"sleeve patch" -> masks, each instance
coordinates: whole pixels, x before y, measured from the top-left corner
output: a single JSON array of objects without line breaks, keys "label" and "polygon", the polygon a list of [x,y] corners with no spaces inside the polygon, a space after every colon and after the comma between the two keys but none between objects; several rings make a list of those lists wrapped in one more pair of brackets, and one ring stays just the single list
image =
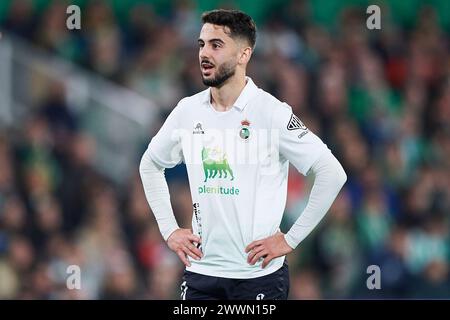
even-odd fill
[{"label": "sleeve patch", "polygon": [[302,122],[296,115],[292,114],[290,119],[287,125],[287,130],[295,130],[299,129],[306,130],[307,128]]}]

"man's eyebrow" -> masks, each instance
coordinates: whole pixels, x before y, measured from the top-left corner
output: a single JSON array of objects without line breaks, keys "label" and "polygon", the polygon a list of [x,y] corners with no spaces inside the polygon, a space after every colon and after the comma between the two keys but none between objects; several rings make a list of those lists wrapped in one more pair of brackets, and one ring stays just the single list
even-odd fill
[{"label": "man's eyebrow", "polygon": [[[219,42],[224,44],[225,43],[222,39],[218,38],[214,38],[207,41],[211,43],[214,42]],[[204,42],[204,40],[200,38],[199,37],[198,42]]]}]

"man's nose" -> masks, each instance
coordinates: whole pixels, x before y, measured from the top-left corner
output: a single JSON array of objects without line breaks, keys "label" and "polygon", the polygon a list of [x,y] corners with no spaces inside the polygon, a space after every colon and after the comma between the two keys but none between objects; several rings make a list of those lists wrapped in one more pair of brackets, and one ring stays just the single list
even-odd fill
[{"label": "man's nose", "polygon": [[206,47],[208,46],[204,46],[204,47],[200,49],[199,55],[201,59],[209,59],[211,55],[210,56],[210,52],[209,48]]}]

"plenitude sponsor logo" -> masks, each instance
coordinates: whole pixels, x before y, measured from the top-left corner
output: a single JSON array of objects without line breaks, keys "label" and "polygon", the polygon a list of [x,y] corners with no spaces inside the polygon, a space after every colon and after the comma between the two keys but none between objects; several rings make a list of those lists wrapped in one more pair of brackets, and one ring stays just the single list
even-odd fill
[{"label": "plenitude sponsor logo", "polygon": [[238,196],[239,194],[239,189],[233,186],[231,187],[224,187],[220,186],[214,187],[204,185],[199,187],[198,188],[198,193],[201,194],[212,194],[229,195],[233,195]]}]

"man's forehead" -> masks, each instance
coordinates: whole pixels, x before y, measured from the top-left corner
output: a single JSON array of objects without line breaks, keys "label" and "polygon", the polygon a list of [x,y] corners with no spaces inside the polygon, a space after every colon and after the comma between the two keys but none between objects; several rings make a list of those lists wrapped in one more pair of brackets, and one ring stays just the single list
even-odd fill
[{"label": "man's forehead", "polygon": [[219,38],[223,40],[230,39],[232,38],[229,35],[229,28],[225,26],[216,25],[209,23],[205,23],[202,27],[202,28],[200,32],[200,38],[205,41],[207,41],[210,39],[215,38]]}]

